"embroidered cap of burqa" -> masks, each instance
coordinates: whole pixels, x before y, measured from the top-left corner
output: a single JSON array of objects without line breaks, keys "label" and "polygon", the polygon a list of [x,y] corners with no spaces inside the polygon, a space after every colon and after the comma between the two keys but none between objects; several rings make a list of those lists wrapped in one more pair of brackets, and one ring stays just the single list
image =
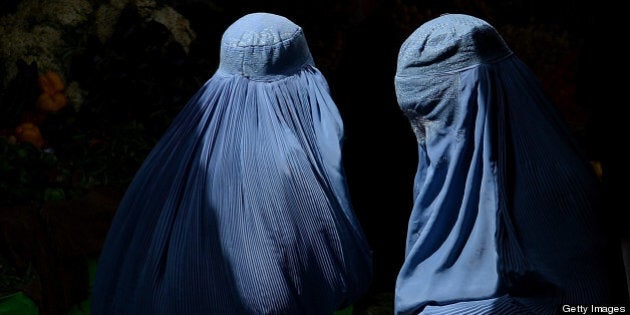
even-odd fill
[{"label": "embroidered cap of burqa", "polygon": [[329,314],[354,302],[367,288],[371,279],[371,252],[350,205],[341,159],[343,125],[325,79],[315,66],[301,28],[286,18],[269,13],[251,13],[237,20],[222,35],[219,69],[189,101],[144,162],[128,189],[116,213],[99,260],[93,293],[92,314]]},{"label": "embroidered cap of burqa", "polygon": [[447,14],[434,19],[420,26],[402,45],[399,52],[395,85],[399,105],[406,114],[417,137],[419,160],[414,186],[414,204],[409,220],[405,260],[397,278],[395,304],[396,314],[539,314],[556,313],[562,304],[615,305],[619,281],[624,279],[616,247],[604,231],[597,178],[532,72],[520,61],[493,27],[481,19],[461,14]]}]

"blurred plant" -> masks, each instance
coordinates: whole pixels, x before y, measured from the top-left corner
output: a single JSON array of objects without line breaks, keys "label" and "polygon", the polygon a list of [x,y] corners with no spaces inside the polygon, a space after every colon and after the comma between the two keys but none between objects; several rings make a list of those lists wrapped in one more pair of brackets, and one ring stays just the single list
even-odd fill
[{"label": "blurred plant", "polygon": [[35,146],[29,142],[11,144],[5,138],[0,138],[0,181],[0,190],[3,194],[0,200],[0,206],[8,206],[16,204],[19,201],[27,200],[31,202],[39,202],[63,199],[64,192],[61,185],[63,181],[62,174],[63,170],[59,169],[58,160],[55,154],[40,150]]},{"label": "blurred plant", "polygon": [[26,0],[10,6],[14,12],[0,14],[0,134],[0,206],[28,203],[40,203],[77,197],[94,187],[103,185],[125,187],[147,154],[173,117],[205,79],[208,73],[192,64],[188,56],[196,37],[187,20],[174,9],[159,0]]},{"label": "blurred plant", "polygon": [[39,76],[38,81],[39,86],[42,92],[39,97],[36,104],[38,109],[47,112],[56,112],[68,104],[68,99],[64,92],[65,86],[59,74],[55,72],[49,71]]},{"label": "blurred plant", "polygon": [[44,144],[44,141],[38,126],[30,122],[25,122],[17,126],[15,130],[15,137],[21,142],[26,142],[31,144],[37,148],[42,148]]}]

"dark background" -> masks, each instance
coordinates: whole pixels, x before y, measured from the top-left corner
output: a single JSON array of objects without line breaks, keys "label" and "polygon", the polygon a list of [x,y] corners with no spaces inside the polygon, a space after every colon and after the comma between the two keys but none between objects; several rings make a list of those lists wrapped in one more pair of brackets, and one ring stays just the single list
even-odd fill
[{"label": "dark background", "polygon": [[[417,26],[443,13],[466,13],[482,18],[496,27],[517,55],[532,67],[589,159],[602,163],[602,179],[611,205],[611,228],[627,237],[627,206],[621,206],[621,166],[624,159],[620,144],[625,138],[621,111],[628,101],[622,101],[623,81],[612,74],[622,71],[624,49],[617,39],[622,37],[620,11],[611,0],[588,3],[569,1],[434,0],[430,1],[327,0],[317,1],[260,1],[154,0],[154,9],[170,7],[186,20],[195,37],[187,46],[177,41],[173,24],[166,25],[142,14],[137,1],[125,1],[111,24],[112,33],[104,39],[98,37],[97,9],[112,2],[104,0],[89,0],[92,9],[78,14],[85,19],[70,26],[55,20],[56,12],[46,11],[46,1],[0,1],[0,32],[19,35],[4,38],[4,47],[0,47],[0,76],[4,76],[0,92],[0,264],[0,297],[20,290],[36,302],[42,314],[66,314],[71,307],[89,297],[89,265],[96,258],[117,203],[143,159],[191,95],[213,74],[217,67],[220,37],[227,26],[244,14],[259,11],[281,14],[303,27],[316,63],[328,80],[345,124],[344,162],[353,205],[374,252],[375,276],[371,290],[355,307],[356,312],[390,314],[395,277],[403,259],[407,219],[412,206],[412,184],[417,162],[415,137],[396,103],[393,82],[398,48]],[[65,84],[68,105],[56,111],[43,112],[36,106],[39,95],[38,77],[49,70],[58,73]],[[62,43],[46,51],[35,45],[29,51],[11,48],[21,40],[20,34],[33,34],[37,26],[51,27],[61,34]],[[35,146],[16,132],[17,128],[27,121],[38,126],[43,144]],[[73,0],[58,1],[72,6]]]}]

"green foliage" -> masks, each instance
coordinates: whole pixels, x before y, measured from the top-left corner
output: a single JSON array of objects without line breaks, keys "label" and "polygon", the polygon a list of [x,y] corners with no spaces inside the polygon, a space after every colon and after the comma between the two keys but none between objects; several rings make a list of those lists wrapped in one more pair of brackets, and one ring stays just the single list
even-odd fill
[{"label": "green foliage", "polygon": [[39,311],[35,303],[22,292],[18,292],[11,295],[10,296],[0,297],[0,315],[13,315],[17,314],[24,315],[38,315]]}]

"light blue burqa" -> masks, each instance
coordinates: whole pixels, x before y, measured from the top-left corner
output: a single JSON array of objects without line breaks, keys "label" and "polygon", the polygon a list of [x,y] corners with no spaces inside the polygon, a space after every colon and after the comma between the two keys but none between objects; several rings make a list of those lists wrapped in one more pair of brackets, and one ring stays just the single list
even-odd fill
[{"label": "light blue burqa", "polygon": [[618,271],[615,250],[603,230],[599,204],[598,181],[531,71],[515,56],[495,29],[485,21],[467,15],[447,14],[421,25],[402,45],[399,52],[395,85],[399,105],[408,117],[417,137],[419,161],[414,186],[414,203],[408,226],[405,260],[397,278],[395,300],[396,314],[551,314],[560,311],[561,304],[614,305],[614,281],[624,277]]},{"label": "light blue burqa", "polygon": [[315,66],[301,27],[283,17],[266,13],[247,14],[228,27],[222,38],[219,68],[182,110],[141,167],[118,208],[99,259],[92,304],[92,315],[139,314],[191,315],[230,314],[330,314],[353,303],[367,288],[371,280],[371,252],[351,207],[341,162],[343,125],[325,79]]}]

